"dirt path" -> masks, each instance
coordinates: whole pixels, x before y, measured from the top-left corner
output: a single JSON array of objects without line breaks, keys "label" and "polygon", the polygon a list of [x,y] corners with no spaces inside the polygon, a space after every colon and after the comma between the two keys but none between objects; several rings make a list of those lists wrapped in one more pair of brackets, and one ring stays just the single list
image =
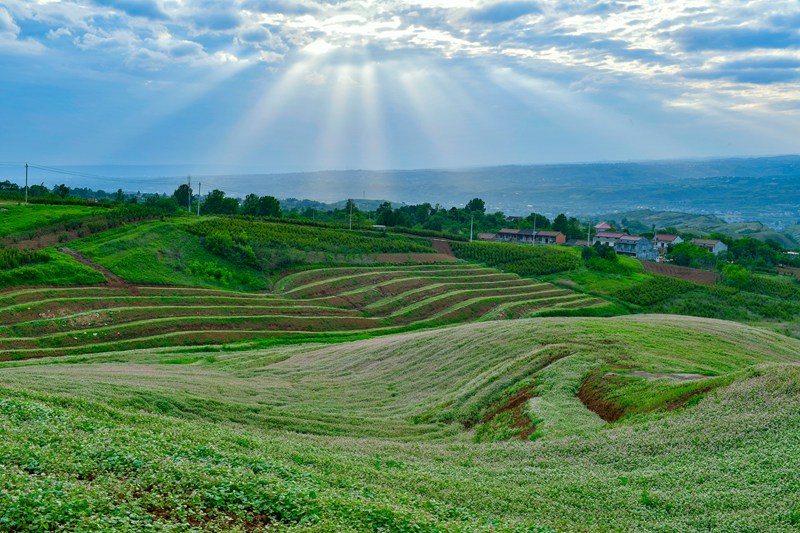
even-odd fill
[{"label": "dirt path", "polygon": [[90,258],[79,252],[66,247],[62,247],[57,250],[72,257],[80,263],[93,269],[102,274],[105,278],[109,287],[122,287],[130,289],[132,291],[136,290],[135,286],[127,282],[112,272],[107,268],[94,262]]},{"label": "dirt path", "polygon": [[432,241],[432,246],[438,253],[454,256],[454,254],[447,240],[443,239],[433,238]]},{"label": "dirt path", "polygon": [[706,379],[714,376],[711,376],[688,373],[653,373],[641,371],[634,371],[627,373],[622,373],[610,372],[605,374],[604,377],[616,376],[619,377],[634,377],[647,379],[670,378],[682,381],[692,381]]}]

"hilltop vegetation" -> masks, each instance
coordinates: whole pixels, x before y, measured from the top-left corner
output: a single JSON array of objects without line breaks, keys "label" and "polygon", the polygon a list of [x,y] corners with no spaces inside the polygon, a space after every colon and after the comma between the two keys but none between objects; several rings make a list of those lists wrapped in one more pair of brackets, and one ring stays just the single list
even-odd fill
[{"label": "hilltop vegetation", "polygon": [[[792,530],[800,520],[796,474],[800,464],[800,369],[796,340],[729,323],[670,317],[637,317],[621,319],[538,319],[477,325],[328,346],[295,346],[193,356],[165,349],[4,364],[0,403],[0,455],[3,459],[0,522],[12,530],[45,531],[60,527],[72,530],[241,531],[269,525],[273,530],[502,531],[611,530]],[[586,408],[576,396],[587,375],[592,376],[596,402],[614,402],[624,413],[613,425]],[[649,379],[605,376],[628,369],[656,372],[692,372],[710,377],[689,384],[672,378]],[[521,390],[534,400],[520,404],[535,432],[521,441],[520,429],[508,420]],[[626,411],[625,405],[640,405],[648,399],[648,411]]]}]

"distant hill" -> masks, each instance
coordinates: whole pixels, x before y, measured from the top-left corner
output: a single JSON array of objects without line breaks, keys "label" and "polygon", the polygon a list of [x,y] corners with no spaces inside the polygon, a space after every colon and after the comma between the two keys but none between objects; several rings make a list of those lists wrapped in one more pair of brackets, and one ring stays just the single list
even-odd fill
[{"label": "distant hill", "polygon": [[764,241],[771,239],[776,241],[786,248],[794,248],[798,246],[800,231],[795,235],[777,232],[760,222],[751,222],[729,223],[717,216],[711,215],[703,215],[666,211],[641,210],[610,214],[608,219],[623,225],[634,233],[650,231],[654,226],[658,229],[669,227],[674,227],[680,231],[701,234],[707,234],[717,232],[735,238],[742,238],[749,237]]},{"label": "distant hill", "polygon": [[[707,213],[719,216],[730,223],[757,220],[778,230],[800,223],[800,155],[770,157],[571,164],[519,165],[454,169],[385,170],[350,170],[270,174],[247,168],[231,168],[204,166],[124,167],[78,167],[69,185],[115,188],[121,184],[133,190],[170,192],[185,181],[188,170],[205,187],[220,188],[232,195],[243,195],[251,192],[283,198],[306,198],[330,204],[350,198],[385,198],[409,204],[428,202],[445,206],[462,206],[475,196],[485,199],[488,211],[501,211],[511,215],[523,215],[535,211],[553,216],[561,212],[577,216],[645,209],[691,213]],[[50,184],[64,182],[63,174],[48,176],[38,169],[32,179]],[[108,186],[98,176],[109,176]]]}]

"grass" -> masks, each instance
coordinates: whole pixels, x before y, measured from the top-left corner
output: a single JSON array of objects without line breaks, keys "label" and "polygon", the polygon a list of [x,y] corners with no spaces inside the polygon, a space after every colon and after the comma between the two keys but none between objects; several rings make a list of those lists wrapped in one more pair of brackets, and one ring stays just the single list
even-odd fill
[{"label": "grass", "polygon": [[[620,530],[677,531],[790,531],[798,526],[800,452],[800,341],[734,323],[668,316],[631,316],[612,319],[537,319],[482,323],[334,345],[296,345],[194,355],[166,349],[2,363],[0,395],[0,523],[8,530],[241,531],[268,526],[277,531],[597,531]],[[716,385],[696,401],[675,410],[664,402],[686,386],[679,382],[625,378],[630,385],[608,388],[618,398],[652,398],[651,411],[635,413],[611,425],[587,410],[575,396],[585,378],[604,368],[624,368],[658,372],[692,372],[713,375]],[[534,396],[523,408],[535,426],[534,441],[517,438],[499,405],[525,390]],[[507,440],[475,443],[478,433]]]},{"label": "grass", "polygon": [[94,270],[79,263],[68,255],[49,249],[39,252],[46,257],[46,261],[0,270],[0,288],[20,286],[53,285],[65,285],[63,286],[102,283],[106,281],[103,275]]},{"label": "grass", "polygon": [[41,228],[48,227],[88,218],[106,212],[108,208],[65,205],[38,205],[34,204],[22,205],[2,204],[0,208],[0,237],[6,237],[24,234]]},{"label": "grass", "polygon": [[214,288],[226,288],[234,290],[262,290],[269,287],[268,276],[254,268],[235,264],[210,252],[203,246],[199,237],[183,230],[188,221],[150,221],[117,228],[71,243],[71,247],[85,254],[95,261],[131,283],[150,284],[168,284]]}]

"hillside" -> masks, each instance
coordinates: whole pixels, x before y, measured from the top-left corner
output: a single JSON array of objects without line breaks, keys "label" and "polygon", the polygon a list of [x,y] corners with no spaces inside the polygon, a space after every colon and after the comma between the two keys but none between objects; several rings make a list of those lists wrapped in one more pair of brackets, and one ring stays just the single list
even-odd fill
[{"label": "hillside", "polygon": [[785,248],[790,249],[798,247],[798,240],[789,227],[785,233],[777,232],[760,222],[745,222],[729,223],[717,216],[664,211],[642,210],[635,210],[606,214],[608,218],[618,222],[625,220],[627,228],[633,233],[639,233],[651,231],[654,225],[657,230],[669,227],[673,227],[680,231],[701,235],[720,233],[735,239],[752,238],[764,241],[771,239],[781,244]]},{"label": "hillside", "polygon": [[[800,464],[800,342],[738,324],[680,317],[641,316],[610,319],[537,319],[484,323],[327,346],[305,345],[202,354],[160,349],[0,364],[0,455],[3,459],[0,521],[15,530],[46,531],[58,524],[69,529],[185,531],[249,530],[268,525],[275,530],[499,531],[706,530],[790,530],[800,524],[795,477]],[[632,371],[699,374],[695,381],[614,376]],[[577,393],[606,417],[615,406],[617,423],[606,422],[577,399]]]}]

